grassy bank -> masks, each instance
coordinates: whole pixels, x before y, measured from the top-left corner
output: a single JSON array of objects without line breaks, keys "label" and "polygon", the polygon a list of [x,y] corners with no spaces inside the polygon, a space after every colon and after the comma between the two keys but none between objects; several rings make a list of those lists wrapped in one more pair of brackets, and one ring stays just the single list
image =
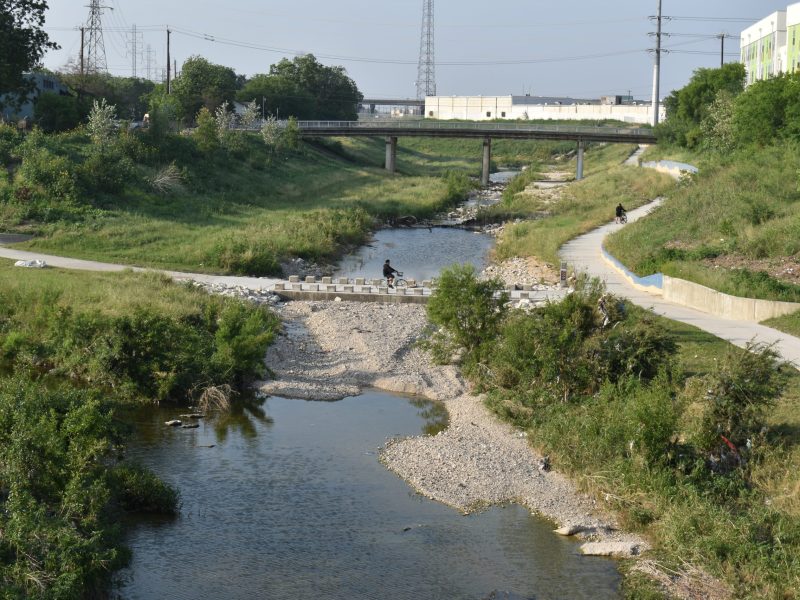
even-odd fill
[{"label": "grassy bank", "polygon": [[[470,274],[457,270],[442,275],[442,285],[428,306],[429,318],[443,328],[430,341],[444,358],[461,349],[463,369],[499,415],[527,432],[538,450],[549,455],[557,469],[568,473],[603,506],[619,515],[622,525],[645,536],[653,546],[650,556],[665,574],[679,574],[698,567],[725,582],[719,596],[793,598],[800,587],[800,504],[796,498],[800,480],[800,377],[796,371],[777,364],[770,349],[755,348],[749,353],[691,327],[663,319],[604,294],[601,286],[588,281],[563,302],[525,311],[510,311],[491,304],[492,285],[470,285]],[[625,581],[626,596],[634,598],[663,597],[651,581],[632,573]]]},{"label": "grassy bank", "polygon": [[121,525],[125,514],[142,511],[173,516],[179,509],[179,494],[145,469],[124,461],[124,445],[130,430],[116,417],[119,408],[135,403],[171,402],[209,404],[241,391],[252,378],[264,375],[263,356],[277,328],[277,319],[265,309],[205,293],[152,274],[120,273],[110,274],[16,268],[8,261],[0,261],[0,532],[0,586],[3,598],[77,598],[105,596],[113,571],[125,565],[129,557]]},{"label": "grassy bank", "polygon": [[[0,229],[32,232],[38,235],[26,248],[70,256],[160,268],[256,274],[278,274],[282,260],[297,256],[313,260],[332,260],[346,247],[363,242],[376,221],[403,214],[426,218],[464,198],[471,186],[465,173],[477,172],[480,164],[480,144],[455,140],[402,140],[398,158],[403,174],[391,175],[383,170],[383,141],[371,139],[316,142],[271,151],[257,134],[242,134],[208,149],[192,137],[122,134],[100,147],[82,130],[58,135],[30,134],[25,140],[6,130],[0,145],[9,169],[0,181]],[[530,142],[497,143],[496,158],[514,164],[561,151],[556,145]]]},{"label": "grassy bank", "polygon": [[510,217],[528,219],[519,223],[509,224],[496,249],[497,256],[502,259],[517,256],[535,256],[554,263],[558,261],[558,249],[567,241],[613,219],[614,208],[619,201],[629,210],[644,204],[674,187],[674,181],[666,175],[633,167],[616,166],[604,172],[594,174],[579,182],[573,183],[563,190],[557,199],[523,191],[512,198],[486,211],[486,218]]},{"label": "grassy bank", "polygon": [[786,262],[790,268],[797,261],[793,258],[800,250],[796,216],[800,195],[797,185],[796,160],[797,147],[791,143],[764,148],[753,148],[720,158],[716,164],[708,164],[700,173],[668,195],[664,205],[647,218],[621,230],[607,240],[608,250],[639,275],[661,272],[693,281],[732,295],[796,302],[800,301],[800,285],[776,275],[776,266]]}]

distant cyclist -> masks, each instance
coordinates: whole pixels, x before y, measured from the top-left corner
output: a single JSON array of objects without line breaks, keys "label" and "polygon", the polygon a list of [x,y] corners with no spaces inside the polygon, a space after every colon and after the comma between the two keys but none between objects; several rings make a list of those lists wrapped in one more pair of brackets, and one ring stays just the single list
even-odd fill
[{"label": "distant cyclist", "polygon": [[615,209],[615,223],[619,224],[627,221],[626,216],[626,210],[620,202]]},{"label": "distant cyclist", "polygon": [[394,274],[398,272],[397,270],[393,268],[390,264],[390,260],[388,258],[383,265],[383,277],[386,278],[389,288],[393,288],[393,285],[395,278]]}]

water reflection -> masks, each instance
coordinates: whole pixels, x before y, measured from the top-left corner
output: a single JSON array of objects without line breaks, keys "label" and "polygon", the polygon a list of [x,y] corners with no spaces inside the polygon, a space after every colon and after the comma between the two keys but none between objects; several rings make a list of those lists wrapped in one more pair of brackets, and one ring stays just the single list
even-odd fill
[{"label": "water reflection", "polygon": [[[120,595],[128,599],[249,598],[336,599],[369,598],[415,599],[426,598],[470,599],[483,598],[618,598],[619,576],[612,561],[578,555],[576,542],[552,535],[550,524],[535,518],[518,506],[498,507],[470,517],[418,495],[380,464],[376,454],[388,436],[412,435],[443,420],[432,404],[371,390],[361,396],[334,403],[269,398],[254,410],[243,408],[244,420],[232,422],[220,439],[215,422],[201,422],[199,429],[177,430],[162,425],[176,411],[159,409],[141,415],[137,424],[140,434],[130,448],[130,456],[150,467],[181,490],[183,504],[180,517],[172,522],[146,520],[133,530],[128,540],[134,555],[129,569],[122,573]],[[256,436],[244,433],[254,427]]]}]

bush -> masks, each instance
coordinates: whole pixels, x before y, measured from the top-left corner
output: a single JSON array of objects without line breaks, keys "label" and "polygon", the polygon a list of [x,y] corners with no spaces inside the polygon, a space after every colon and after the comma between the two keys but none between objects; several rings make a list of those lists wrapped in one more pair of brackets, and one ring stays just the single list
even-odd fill
[{"label": "bush", "polygon": [[111,413],[99,400],[98,395],[83,391],[51,390],[18,376],[9,380],[0,379],[0,528],[0,584],[6,597],[55,598],[75,598],[86,597],[103,589],[108,581],[111,571],[124,563],[125,555],[118,541],[118,529],[111,516],[112,489],[107,478],[107,463],[113,459],[121,437]]},{"label": "bush", "polygon": [[479,349],[484,345],[493,341],[507,312],[506,305],[508,294],[503,291],[502,281],[495,279],[484,281],[478,280],[473,265],[455,265],[442,271],[437,289],[427,305],[428,319],[443,329],[431,338],[430,347],[437,359],[444,361],[451,357],[454,351],[464,350],[470,360],[479,360]]},{"label": "bush", "polygon": [[116,466],[109,472],[109,477],[116,501],[120,508],[127,512],[173,515],[177,513],[179,502],[179,495],[176,490],[162,481],[150,470],[137,464],[122,463]]},{"label": "bush", "polygon": [[196,115],[197,126],[193,133],[198,149],[201,151],[207,153],[217,149],[220,143],[219,139],[217,123],[214,117],[206,107],[202,107]]},{"label": "bush", "polygon": [[705,408],[698,443],[702,449],[712,452],[728,448],[728,442],[737,448],[733,452],[742,452],[752,445],[764,426],[766,410],[774,404],[782,389],[785,379],[781,373],[777,352],[770,346],[749,342],[744,351],[730,352],[714,373],[708,377],[704,399]]},{"label": "bush", "polygon": [[83,162],[79,164],[76,170],[77,180],[84,194],[90,197],[96,197],[101,194],[117,194],[123,191],[126,187],[134,184],[137,175],[134,163],[115,146],[100,147],[96,146],[91,148]]},{"label": "bush", "polygon": [[14,126],[0,122],[0,163],[7,165],[15,154],[18,146],[22,141],[22,135]]}]

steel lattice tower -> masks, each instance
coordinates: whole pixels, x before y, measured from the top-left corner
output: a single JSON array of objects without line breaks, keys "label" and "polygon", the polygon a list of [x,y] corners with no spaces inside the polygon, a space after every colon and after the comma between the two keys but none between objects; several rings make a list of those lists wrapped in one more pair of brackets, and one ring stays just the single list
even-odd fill
[{"label": "steel lattice tower", "polygon": [[417,81],[416,80],[417,99],[423,100],[427,96],[436,96],[434,44],[434,0],[423,0],[423,13]]},{"label": "steel lattice tower", "polygon": [[102,25],[101,19],[103,11],[106,7],[101,5],[100,0],[90,0],[90,13],[87,25],[89,35],[88,42],[88,52],[86,72],[88,73],[107,72],[107,67],[106,56],[103,38]]}]

